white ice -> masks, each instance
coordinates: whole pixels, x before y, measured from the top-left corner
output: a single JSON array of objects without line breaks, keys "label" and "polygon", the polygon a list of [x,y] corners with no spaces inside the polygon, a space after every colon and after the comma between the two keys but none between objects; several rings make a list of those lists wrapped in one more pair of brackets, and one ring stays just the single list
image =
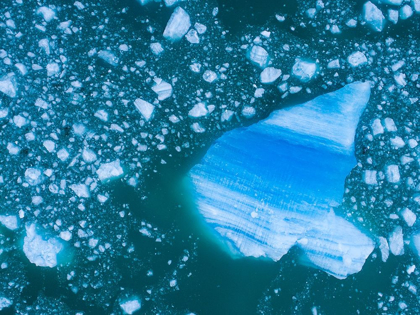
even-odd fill
[{"label": "white ice", "polygon": [[362,18],[371,29],[377,32],[381,32],[383,30],[385,23],[385,18],[381,10],[374,4],[369,1],[365,3],[363,7]]},{"label": "white ice", "polygon": [[0,92],[1,92],[10,97],[13,98],[17,96],[17,83],[13,73],[10,73],[10,74],[2,76],[0,79]]},{"label": "white ice", "polygon": [[150,121],[153,115],[154,110],[155,106],[146,101],[143,100],[139,98],[135,100],[134,104],[137,109],[144,118],[146,121]]},{"label": "white ice", "polygon": [[90,196],[90,191],[88,186],[84,184],[73,184],[68,187],[80,198],[89,198]]},{"label": "white ice", "polygon": [[401,227],[399,226],[398,225],[390,235],[388,240],[389,244],[389,247],[392,254],[397,256],[399,255],[403,255],[404,253],[404,246],[403,231]]},{"label": "white ice", "polygon": [[44,267],[49,267],[51,268],[57,266],[57,254],[61,251],[63,247],[59,240],[53,237],[51,238],[44,238],[36,232],[36,224],[27,224],[26,227],[26,236],[24,237],[23,250],[25,254],[29,261],[37,266]]},{"label": "white ice", "polygon": [[43,7],[38,8],[36,12],[39,16],[40,14],[46,22],[50,22],[51,21],[55,18],[56,12],[50,8],[45,6],[41,6]]},{"label": "white ice", "polygon": [[115,67],[116,66],[118,65],[119,61],[118,57],[111,51],[107,50],[102,50],[98,52],[98,57],[109,64]]},{"label": "white ice", "polygon": [[0,215],[0,223],[10,230],[16,230],[18,227],[18,220],[16,216],[14,215]]},{"label": "white ice", "polygon": [[26,182],[30,185],[35,186],[41,183],[43,179],[43,176],[41,170],[37,168],[28,168],[25,172],[25,178]]},{"label": "white ice", "polygon": [[315,75],[317,70],[317,66],[315,62],[313,62],[301,59],[297,59],[292,69],[292,74],[301,81],[304,82],[309,82]]},{"label": "white ice", "polygon": [[281,70],[273,67],[267,67],[262,71],[260,75],[260,79],[261,83],[265,84],[269,84],[274,82],[275,81],[281,76],[282,72]]},{"label": "white ice", "polygon": [[353,67],[356,67],[361,66],[367,63],[367,59],[364,53],[359,51],[358,51],[349,55],[347,59],[348,63]]},{"label": "white ice", "polygon": [[159,101],[160,100],[164,100],[170,97],[172,94],[173,89],[171,84],[167,83],[167,82],[160,79],[156,79],[155,82],[154,87],[153,85],[152,89],[158,96]]},{"label": "white ice", "polygon": [[190,17],[188,13],[183,9],[181,7],[177,7],[172,14],[168,22],[164,31],[163,36],[167,39],[173,41],[177,41],[181,39],[188,31],[191,26]]},{"label": "white ice", "polygon": [[124,171],[122,167],[121,168],[120,160],[116,160],[111,162],[101,164],[96,173],[101,181],[106,181],[112,179],[118,178],[124,174]]},{"label": "white ice", "polygon": [[251,62],[261,68],[265,68],[267,65],[269,60],[269,56],[267,51],[263,48],[262,47],[254,44],[248,54],[248,57]]},{"label": "white ice", "polygon": [[135,297],[125,301],[120,304],[121,309],[123,310],[125,314],[129,314],[129,315],[133,314],[139,310],[141,309],[141,302],[139,298]]},{"label": "white ice", "polygon": [[195,105],[194,106],[188,113],[189,117],[194,118],[199,118],[207,115],[208,114],[208,110],[205,104],[200,102]]}]

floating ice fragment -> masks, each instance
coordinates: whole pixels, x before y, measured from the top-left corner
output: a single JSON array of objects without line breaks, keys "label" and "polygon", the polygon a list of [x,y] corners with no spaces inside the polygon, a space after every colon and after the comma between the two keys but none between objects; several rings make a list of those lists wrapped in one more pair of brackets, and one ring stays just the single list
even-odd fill
[{"label": "floating ice fragment", "polygon": [[60,66],[56,63],[50,63],[49,65],[48,63],[46,67],[47,71],[47,76],[53,76],[59,73],[60,71]]},{"label": "floating ice fragment", "polygon": [[267,65],[269,60],[269,56],[267,51],[263,48],[262,47],[257,45],[253,45],[251,49],[248,53],[247,56],[252,63],[260,67],[261,68],[265,68]]},{"label": "floating ice fragment", "polygon": [[204,25],[200,23],[196,23],[195,22],[194,27],[200,35],[205,33],[207,29],[208,28]]},{"label": "floating ice fragment", "polygon": [[389,183],[398,183],[400,180],[400,176],[399,169],[398,165],[388,165],[386,168],[386,177]]},{"label": "floating ice fragment", "polygon": [[373,170],[365,170],[364,175],[364,180],[367,185],[377,185],[377,171]]},{"label": "floating ice fragment", "polygon": [[18,227],[18,220],[16,216],[14,215],[0,215],[0,223],[10,230],[16,230]]},{"label": "floating ice fragment", "polygon": [[207,115],[208,113],[208,109],[207,109],[205,104],[200,102],[201,103],[196,104],[188,113],[189,117],[194,118],[199,118]]},{"label": "floating ice fragment", "polygon": [[389,248],[388,241],[383,237],[379,237],[379,248],[381,252],[382,261],[385,262],[386,262],[389,256]]},{"label": "floating ice fragment", "polygon": [[157,56],[159,56],[164,50],[164,49],[160,43],[151,43],[150,46],[151,49],[153,54]]},{"label": "floating ice fragment", "polygon": [[137,311],[141,309],[141,302],[139,298],[135,297],[125,301],[120,304],[121,309],[123,310],[125,314],[129,314],[129,315],[133,314]]},{"label": "floating ice fragment", "polygon": [[52,21],[55,17],[56,13],[55,11],[48,7],[43,6],[39,8],[38,8],[36,12],[38,15],[42,15],[43,19],[47,22],[48,22]]},{"label": "floating ice fragment", "polygon": [[232,254],[242,256],[265,257],[278,260],[294,246],[300,247],[303,252],[302,262],[307,263],[341,279],[360,271],[374,247],[373,241],[349,222],[333,213],[332,207],[340,204],[343,196],[345,178],[356,164],[354,153],[354,141],[356,126],[370,96],[370,84],[357,82],[332,93],[321,96],[304,104],[275,111],[265,120],[245,128],[235,129],[224,134],[209,150],[201,162],[192,168],[189,174],[197,207],[207,223],[222,239]]},{"label": "floating ice fragment", "polygon": [[296,59],[296,61],[292,69],[292,74],[302,82],[309,82],[315,75],[317,70],[317,66],[315,62],[313,62],[301,59]]},{"label": "floating ice fragment", "polygon": [[164,31],[163,36],[167,39],[173,41],[177,41],[181,39],[188,31],[191,26],[190,17],[188,13],[183,9],[181,7],[177,7],[172,14],[168,22]]},{"label": "floating ice fragment", "polygon": [[217,75],[214,71],[208,70],[206,70],[203,74],[203,78],[206,82],[211,83],[213,83],[216,79],[217,81],[218,76]]},{"label": "floating ice fragment", "polygon": [[90,164],[91,163],[95,162],[97,159],[96,153],[92,150],[88,148],[84,148],[82,152],[82,157],[85,162]]},{"label": "floating ice fragment", "polygon": [[413,226],[416,221],[416,214],[409,209],[407,208],[405,208],[400,211],[400,214],[405,221],[409,227]]},{"label": "floating ice fragment", "polygon": [[115,67],[116,66],[118,66],[119,62],[119,60],[117,56],[112,52],[108,50],[102,50],[98,52],[98,57],[109,64]]},{"label": "floating ice fragment", "polygon": [[269,84],[272,83],[277,80],[280,76],[282,72],[281,70],[273,67],[267,67],[262,71],[260,75],[260,79],[261,83],[265,84]]},{"label": "floating ice fragment", "polygon": [[349,64],[353,67],[356,67],[361,66],[367,63],[367,59],[364,53],[357,51],[348,56],[347,60]]},{"label": "floating ice fragment", "polygon": [[327,66],[328,69],[336,69],[340,68],[340,63],[338,59],[337,59],[330,61]]},{"label": "floating ice fragment", "polygon": [[388,12],[388,20],[394,24],[397,24],[399,19],[399,11],[391,9],[389,9]]},{"label": "floating ice fragment", "polygon": [[384,133],[384,129],[382,125],[380,120],[376,118],[371,122],[371,126],[374,137],[375,136],[379,134],[383,134]]},{"label": "floating ice fragment", "polygon": [[0,297],[0,311],[11,306],[12,304],[13,306],[13,302],[9,299],[5,297],[1,296],[3,297]]},{"label": "floating ice fragment", "polygon": [[135,100],[134,104],[137,109],[147,122],[151,120],[154,110],[155,106],[139,98]]},{"label": "floating ice fragment", "polygon": [[404,247],[403,232],[401,227],[399,226],[398,225],[390,235],[389,238],[389,245],[391,253],[396,256],[405,254],[404,253]]},{"label": "floating ice fragment", "polygon": [[37,234],[35,224],[26,225],[26,235],[24,239],[23,250],[25,254],[29,261],[37,266],[44,267],[49,267],[51,268],[57,266],[57,255],[62,249],[62,244],[55,238],[44,238]]},{"label": "floating ice fragment", "polygon": [[89,198],[90,196],[90,191],[88,186],[84,184],[73,184],[68,187],[80,198]]},{"label": "floating ice fragment", "polygon": [[10,73],[10,74],[0,77],[0,92],[1,92],[10,97],[13,98],[17,96],[17,83],[13,73]]},{"label": "floating ice fragment", "polygon": [[124,174],[123,168],[121,167],[120,160],[116,160],[111,162],[102,164],[100,166],[96,173],[101,181],[106,181],[112,179],[118,178]]},{"label": "floating ice fragment", "polygon": [[25,178],[26,182],[30,185],[35,186],[39,184],[43,181],[43,176],[41,170],[37,168],[28,168],[25,172]]},{"label": "floating ice fragment", "polygon": [[413,15],[413,11],[410,5],[406,4],[400,9],[399,14],[400,18],[403,20],[405,20],[409,18]]},{"label": "floating ice fragment", "polygon": [[377,32],[381,32],[383,30],[385,23],[385,18],[381,10],[375,5],[371,2],[369,1],[365,3],[363,7],[362,18],[371,29]]},{"label": "floating ice fragment", "polygon": [[403,0],[379,0],[376,2],[383,4],[389,5],[393,5],[398,6],[402,4]]},{"label": "floating ice fragment", "polygon": [[179,2],[181,0],[164,0],[164,2],[167,7],[171,7]]},{"label": "floating ice fragment", "polygon": [[168,98],[172,95],[172,85],[160,79],[156,79],[155,81],[155,85],[152,88],[153,91],[157,94],[158,94],[158,99],[162,101]]},{"label": "floating ice fragment", "polygon": [[200,40],[198,36],[198,32],[194,29],[190,29],[186,35],[186,39],[191,43],[193,44],[197,44],[201,41]]}]

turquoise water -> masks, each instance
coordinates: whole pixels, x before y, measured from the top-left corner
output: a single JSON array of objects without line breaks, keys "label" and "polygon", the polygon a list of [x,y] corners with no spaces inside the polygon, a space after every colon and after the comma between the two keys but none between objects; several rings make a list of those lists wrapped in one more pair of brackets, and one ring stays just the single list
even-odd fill
[{"label": "turquoise water", "polygon": [[[283,1],[261,0],[182,1],[170,8],[157,0],[143,5],[136,0],[60,1],[2,0],[0,11],[0,214],[18,218],[16,230],[0,225],[0,314],[124,314],[121,304],[135,297],[142,307],[133,314],[418,314],[420,310],[417,290],[419,286],[418,253],[414,250],[412,236],[418,232],[418,222],[409,227],[401,214],[406,207],[418,215],[420,186],[418,148],[420,129],[419,119],[420,19],[413,0],[397,6],[376,4],[386,20],[382,32],[375,32],[361,17],[365,1]],[[233,258],[216,234],[208,228],[196,207],[185,177],[190,169],[200,161],[214,141],[229,130],[259,122],[276,109],[293,106],[356,81],[371,81],[371,97],[357,127],[355,155],[358,163],[344,182],[343,206],[335,211],[373,238],[376,246],[361,271],[341,281],[319,270],[300,264],[301,252],[293,247],[278,263],[267,259]],[[198,44],[191,43],[183,36],[177,43],[165,39],[162,34],[176,6],[184,8],[190,15],[192,28],[197,21],[207,27]],[[35,224],[42,241],[58,240],[62,246],[52,267],[40,265],[23,250],[29,224]],[[282,70],[282,76],[267,86],[260,81],[261,70],[246,57],[252,45],[264,47],[268,53],[271,66]],[[378,237],[388,239],[397,226],[402,227],[404,255],[392,255],[383,263]],[[297,57],[317,63],[317,73],[307,82],[301,81],[291,73]],[[110,181],[100,181],[97,171],[103,164],[119,160],[125,172]],[[414,14],[394,25],[388,18],[388,9],[402,10],[403,5],[409,5]],[[172,85],[173,91],[169,98],[161,100],[152,89],[159,78]],[[152,104],[154,109],[149,121],[133,104],[138,97]],[[356,51],[364,52],[366,63],[353,68],[346,58]],[[388,165],[397,165],[401,179],[395,182],[389,180],[386,173]],[[188,114],[198,102],[204,102],[207,112],[198,118]],[[25,172],[33,167],[41,172],[39,183],[32,185]],[[212,70],[219,77],[212,84],[203,79],[204,70]],[[376,184],[365,183],[366,170],[376,170]],[[115,58],[113,62],[101,59],[99,51],[109,51]],[[155,54],[149,45],[161,43],[163,52]],[[85,149],[91,149],[97,157],[89,161]],[[38,254],[48,250],[32,244]],[[327,66],[333,60],[339,60],[339,67]],[[330,31],[335,24],[342,33]],[[357,27],[350,24],[351,19],[357,20]],[[256,115],[246,114],[251,107]],[[311,18],[309,9],[317,9]],[[396,129],[388,124],[391,117]],[[382,130],[373,122],[379,120]]]}]

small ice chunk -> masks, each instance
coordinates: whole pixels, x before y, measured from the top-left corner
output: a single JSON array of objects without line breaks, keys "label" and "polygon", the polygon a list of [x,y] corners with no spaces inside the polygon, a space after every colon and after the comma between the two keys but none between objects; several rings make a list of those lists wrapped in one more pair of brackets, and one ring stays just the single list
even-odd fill
[{"label": "small ice chunk", "polygon": [[201,103],[196,104],[188,113],[189,117],[194,118],[199,118],[207,115],[208,114],[208,110],[205,104],[200,102]]},{"label": "small ice chunk", "polygon": [[408,208],[404,208],[404,209],[400,211],[400,214],[405,221],[409,227],[413,226],[416,221],[416,214],[409,209]]},{"label": "small ice chunk", "polygon": [[383,30],[385,23],[385,18],[381,10],[375,5],[371,2],[369,1],[364,4],[362,14],[362,18],[371,29],[377,32],[381,32]]},{"label": "small ice chunk", "polygon": [[377,185],[377,171],[373,170],[365,170],[364,175],[364,180],[367,185]]},{"label": "small ice chunk", "polygon": [[315,75],[317,70],[317,66],[315,62],[313,62],[297,58],[293,66],[292,70],[292,74],[302,82],[309,82]]},{"label": "small ice chunk", "polygon": [[255,116],[256,112],[255,108],[250,106],[244,106],[242,110],[242,115],[246,118],[251,118]]},{"label": "small ice chunk", "polygon": [[47,22],[49,22],[53,20],[55,18],[56,12],[50,8],[45,6],[41,6],[43,7],[38,8],[36,12],[38,15],[42,15],[43,19]]},{"label": "small ice chunk", "polygon": [[11,306],[12,304],[13,306],[13,302],[9,299],[5,297],[1,296],[3,297],[0,297],[0,311]]},{"label": "small ice chunk", "polygon": [[160,43],[156,42],[157,43],[151,43],[150,46],[151,49],[153,54],[157,56],[161,54],[164,50],[164,49]]},{"label": "small ice chunk", "polygon": [[399,226],[398,225],[390,235],[389,238],[389,244],[390,250],[392,254],[397,256],[405,254],[404,253],[404,247],[403,232],[401,227]]},{"label": "small ice chunk", "polygon": [[90,196],[90,191],[88,186],[84,184],[73,184],[68,187],[80,198],[89,198]]},{"label": "small ice chunk", "polygon": [[69,155],[68,151],[64,148],[60,149],[57,153],[57,156],[60,160],[64,162],[65,161],[68,159]]},{"label": "small ice chunk", "polygon": [[43,142],[43,146],[47,149],[47,151],[50,153],[55,151],[56,146],[55,142],[54,142],[51,140],[46,140]]},{"label": "small ice chunk", "polygon": [[400,18],[403,20],[405,20],[409,18],[413,15],[413,11],[410,5],[407,4],[400,8],[399,14],[400,12]]},{"label": "small ice chunk", "polygon": [[10,97],[13,98],[17,96],[17,85],[16,80],[13,73],[0,77],[0,91],[1,92]]},{"label": "small ice chunk", "polygon": [[210,70],[206,70],[203,74],[203,79],[207,82],[211,83],[215,81],[218,77],[216,73],[215,72]]},{"label": "small ice chunk", "polygon": [[265,68],[267,65],[269,60],[269,56],[267,51],[263,48],[262,47],[254,44],[248,54],[248,57],[251,62],[261,68]]},{"label": "small ice chunk", "polygon": [[403,0],[378,0],[378,3],[389,5],[393,5],[398,6],[402,4]]},{"label": "small ice chunk", "polygon": [[390,141],[393,147],[399,149],[397,148],[401,148],[405,146],[405,143],[401,137],[397,136],[396,137],[390,138]]},{"label": "small ice chunk", "polygon": [[231,110],[225,110],[221,115],[221,122],[230,121],[232,118],[235,112]]},{"label": "small ice chunk", "polygon": [[47,76],[53,76],[59,73],[60,71],[60,66],[56,63],[48,63],[46,67],[47,72]]},{"label": "small ice chunk", "polygon": [[90,164],[91,163],[95,162],[97,160],[97,156],[95,152],[92,150],[88,148],[84,148],[82,152],[82,157],[85,162]]},{"label": "small ice chunk", "polygon": [[194,29],[190,29],[186,35],[186,39],[191,43],[193,44],[197,44],[201,41],[200,40],[198,36],[198,32]]},{"label": "small ice chunk", "polygon": [[107,163],[101,164],[99,168],[96,172],[96,173],[101,181],[106,181],[108,180],[117,178],[123,175],[124,173],[123,169],[120,164],[120,160],[115,160],[115,161]]},{"label": "small ice chunk", "polygon": [[181,7],[177,7],[172,14],[168,22],[164,31],[163,36],[167,39],[173,41],[177,41],[181,39],[188,31],[191,26],[190,17],[188,13],[183,9]]},{"label": "small ice chunk", "polygon": [[327,66],[328,69],[338,69],[340,68],[340,64],[339,59],[335,59],[331,61],[330,61]]},{"label": "small ice chunk", "polygon": [[379,248],[381,252],[382,261],[385,262],[386,262],[389,256],[389,248],[388,241],[383,237],[379,237]]},{"label": "small ice chunk", "polygon": [[347,60],[349,64],[353,67],[356,67],[364,65],[367,63],[367,59],[364,53],[359,51],[357,51],[348,56]]},{"label": "small ice chunk", "polygon": [[371,122],[371,126],[374,137],[375,136],[379,134],[383,134],[384,130],[383,126],[382,125],[380,120],[376,118]]},{"label": "small ice chunk", "polygon": [[146,121],[150,121],[150,120],[152,117],[155,107],[155,106],[139,98],[135,100],[134,104],[137,109],[144,118]]},{"label": "small ice chunk", "polygon": [[158,100],[162,101],[168,98],[172,95],[172,91],[173,91],[172,85],[160,79],[156,80],[155,79],[155,84],[152,88],[152,89],[158,96]]},{"label": "small ice chunk", "polygon": [[390,9],[388,11],[388,20],[394,24],[397,24],[399,19],[399,12],[398,10]]},{"label": "small ice chunk", "polygon": [[18,220],[16,216],[14,215],[0,215],[0,223],[10,230],[16,230],[18,227]]},{"label": "small ice chunk", "polygon": [[69,241],[72,237],[72,233],[69,231],[61,231],[59,235],[61,239],[63,239],[65,241]]},{"label": "small ice chunk", "polygon": [[386,177],[389,183],[398,183],[400,180],[400,176],[399,169],[398,165],[388,165],[386,168]]},{"label": "small ice chunk", "polygon": [[24,117],[21,116],[21,115],[17,115],[13,117],[13,123],[19,128],[20,128],[26,125],[27,123],[28,125],[28,120]]},{"label": "small ice chunk", "polygon": [[196,133],[203,133],[205,132],[205,128],[204,128],[197,122],[196,122],[191,125],[191,129]]},{"label": "small ice chunk", "polygon": [[28,72],[27,68],[24,64],[20,63],[16,63],[15,66],[20,72],[23,75],[21,76],[25,76]]},{"label": "small ice chunk", "polygon": [[24,238],[23,250],[25,254],[29,261],[37,266],[43,267],[47,267],[54,268],[57,264],[57,254],[61,251],[63,247],[61,243],[55,238],[45,238],[45,239],[36,233],[36,224],[30,224],[26,226],[26,235]]},{"label": "small ice chunk", "polygon": [[397,131],[397,128],[395,124],[393,119],[391,118],[385,118],[384,121],[385,127],[388,132],[393,132]]},{"label": "small ice chunk", "polygon": [[28,168],[25,172],[25,179],[28,184],[32,186],[35,186],[41,183],[43,179],[42,173],[40,169],[36,168]]},{"label": "small ice chunk", "polygon": [[109,64],[115,67],[116,66],[118,66],[119,62],[119,60],[117,56],[112,52],[108,50],[102,50],[98,52],[98,57]]},{"label": "small ice chunk", "polygon": [[420,13],[420,0],[412,0],[412,5],[414,9],[417,12],[415,13]]},{"label": "small ice chunk", "polygon": [[136,297],[133,297],[128,300],[126,300],[120,304],[121,309],[123,310],[125,314],[129,314],[129,315],[133,314],[137,311],[141,309],[141,303],[140,299]]},{"label": "small ice chunk", "polygon": [[260,79],[261,83],[265,84],[269,84],[274,82],[279,78],[282,73],[283,72],[279,69],[272,67],[267,67],[262,71],[260,75]]},{"label": "small ice chunk", "polygon": [[202,35],[203,34],[206,32],[207,28],[206,26],[200,23],[195,23],[194,28],[197,30],[198,34]]}]

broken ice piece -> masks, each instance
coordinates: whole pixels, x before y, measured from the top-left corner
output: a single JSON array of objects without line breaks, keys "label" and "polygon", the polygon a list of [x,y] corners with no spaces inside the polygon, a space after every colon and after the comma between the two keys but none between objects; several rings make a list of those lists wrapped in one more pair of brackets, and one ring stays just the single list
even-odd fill
[{"label": "broken ice piece", "polygon": [[1,92],[10,97],[13,98],[17,96],[17,85],[15,77],[13,73],[10,73],[10,74],[0,77],[0,92]]},{"label": "broken ice piece", "polygon": [[102,50],[98,52],[98,57],[109,64],[115,67],[116,66],[118,65],[119,61],[118,57],[112,52],[108,50]]},{"label": "broken ice piece", "polygon": [[99,168],[96,172],[96,173],[101,181],[105,181],[118,178],[124,174],[123,168],[122,168],[119,160],[114,160],[116,161],[101,164]]},{"label": "broken ice piece", "polygon": [[225,133],[207,152],[202,161],[191,169],[189,175],[193,197],[197,208],[207,224],[222,241],[229,252],[236,256],[266,257],[277,261],[294,246],[301,247],[303,254],[301,262],[316,267],[340,279],[360,271],[374,247],[374,242],[354,225],[333,212],[331,208],[342,203],[345,178],[357,163],[354,154],[355,131],[360,117],[370,97],[370,83],[356,82],[334,92],[319,97],[307,103],[275,111],[266,119],[248,127],[236,129]]},{"label": "broken ice piece", "polygon": [[14,215],[0,215],[0,223],[10,230],[16,230],[18,227],[18,218]]},{"label": "broken ice piece", "polygon": [[148,121],[152,118],[155,106],[139,98],[135,100],[134,104],[137,109],[147,122]]},{"label": "broken ice piece", "polygon": [[136,297],[133,297],[129,299],[124,301],[121,303],[120,304],[121,309],[123,310],[125,314],[129,314],[129,315],[133,314],[137,311],[141,309],[141,303],[140,299]]},{"label": "broken ice piece", "polygon": [[272,83],[277,80],[280,76],[282,72],[281,70],[273,67],[267,67],[262,71],[260,75],[260,79],[261,83],[265,84],[269,84]]},{"label": "broken ice piece", "polygon": [[168,22],[164,31],[163,36],[167,39],[173,41],[177,41],[181,39],[188,31],[191,26],[190,17],[188,13],[183,9],[181,7],[177,7],[172,14]]},{"label": "broken ice piece", "polygon": [[25,254],[29,261],[37,266],[44,267],[49,267],[51,268],[57,266],[57,254],[61,251],[63,247],[59,240],[53,237],[51,238],[42,237],[41,235],[37,234],[36,226],[34,223],[26,225],[26,236],[24,237],[23,250]]},{"label": "broken ice piece", "polygon": [[155,79],[155,84],[152,88],[153,91],[157,94],[158,94],[158,99],[160,100],[164,100],[168,98],[172,95],[172,85],[160,79]]},{"label": "broken ice piece", "polygon": [[261,68],[265,68],[267,65],[269,60],[269,56],[267,51],[263,48],[261,46],[255,45],[254,45],[248,53],[247,56],[250,61]]},{"label": "broken ice piece", "polygon": [[383,30],[385,23],[385,18],[381,10],[375,5],[372,2],[368,1],[363,6],[362,18],[371,29],[377,32],[381,32]]},{"label": "broken ice piece", "polygon": [[317,69],[317,64],[314,62],[298,58],[293,66],[292,71],[293,76],[294,76],[302,82],[308,82],[315,76]]}]

